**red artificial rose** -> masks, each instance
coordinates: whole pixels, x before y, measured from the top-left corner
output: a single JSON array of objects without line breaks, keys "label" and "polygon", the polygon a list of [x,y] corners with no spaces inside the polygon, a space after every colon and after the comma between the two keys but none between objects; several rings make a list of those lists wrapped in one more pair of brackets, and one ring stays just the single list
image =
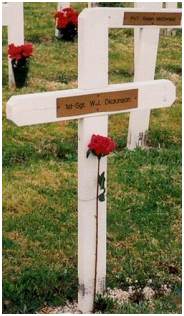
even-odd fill
[{"label": "red artificial rose", "polygon": [[28,57],[32,56],[33,49],[32,44],[26,44],[18,46],[13,45],[15,44],[10,44],[8,47],[8,54],[10,58],[10,59],[14,60],[18,60],[17,61],[23,58],[25,59],[26,58],[30,58]]},{"label": "red artificial rose", "polygon": [[106,137],[98,135],[92,135],[92,137],[90,142],[88,145],[89,150],[98,157],[100,158],[100,157],[108,155],[109,153],[114,151],[116,146],[115,142],[109,137]]}]

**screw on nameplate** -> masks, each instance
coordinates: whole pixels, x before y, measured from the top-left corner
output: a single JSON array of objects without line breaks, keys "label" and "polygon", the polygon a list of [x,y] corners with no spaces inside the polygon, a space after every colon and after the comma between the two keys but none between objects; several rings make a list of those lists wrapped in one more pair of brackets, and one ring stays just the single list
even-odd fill
[{"label": "screw on nameplate", "polygon": [[119,111],[133,108],[137,108],[138,104],[138,89],[129,89],[131,90],[116,91],[99,93],[84,95],[79,95],[77,96],[57,98],[56,102],[57,106],[57,117],[64,117],[73,116],[98,112],[108,112]]},{"label": "screw on nameplate", "polygon": [[123,21],[123,25],[142,25],[147,26],[145,25],[166,26],[176,26],[181,25],[181,13],[179,12],[175,13],[169,12],[125,12],[124,15]]}]

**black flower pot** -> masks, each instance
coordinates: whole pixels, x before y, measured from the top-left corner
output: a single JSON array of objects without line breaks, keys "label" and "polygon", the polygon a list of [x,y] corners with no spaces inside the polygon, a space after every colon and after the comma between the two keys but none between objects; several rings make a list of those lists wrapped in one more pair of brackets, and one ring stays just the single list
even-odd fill
[{"label": "black flower pot", "polygon": [[24,59],[20,59],[19,61],[13,60],[12,61],[12,66],[15,82],[15,84],[17,88],[21,88],[25,86],[27,83],[27,78],[29,67],[29,65],[28,60]]},{"label": "black flower pot", "polygon": [[58,28],[59,32],[59,38],[60,38],[66,41],[73,41],[74,39],[77,35],[77,26],[72,23],[70,23],[64,28]]}]

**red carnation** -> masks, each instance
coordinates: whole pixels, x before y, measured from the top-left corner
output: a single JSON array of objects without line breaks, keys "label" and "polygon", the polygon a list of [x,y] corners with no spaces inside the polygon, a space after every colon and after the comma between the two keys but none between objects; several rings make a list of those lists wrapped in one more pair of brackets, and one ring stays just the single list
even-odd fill
[{"label": "red carnation", "polygon": [[24,57],[28,57],[32,56],[33,51],[33,47],[32,44],[24,44],[26,45],[22,45],[22,54]]},{"label": "red carnation", "polygon": [[71,22],[76,25],[77,25],[78,21],[78,15],[74,14],[72,14],[71,17]]},{"label": "red carnation", "polygon": [[33,49],[32,44],[26,44],[18,46],[13,45],[15,44],[10,44],[8,47],[8,54],[11,60],[17,60],[17,61],[21,59],[30,58],[28,57],[32,56]]},{"label": "red carnation", "polygon": [[55,15],[56,25],[58,29],[66,28],[70,23],[75,24],[73,25],[77,26],[78,20],[78,12],[76,11],[72,8],[65,8],[55,13]]},{"label": "red carnation", "polygon": [[21,57],[21,46],[15,46],[14,44],[10,44],[8,47],[8,53],[9,57],[13,60],[14,59],[18,60],[21,59],[22,55]]},{"label": "red carnation", "polygon": [[98,135],[92,135],[92,137],[90,142],[88,145],[89,151],[88,155],[91,152],[95,155],[100,158],[109,154],[109,153],[114,151],[116,146],[115,142],[109,137],[106,137]]}]

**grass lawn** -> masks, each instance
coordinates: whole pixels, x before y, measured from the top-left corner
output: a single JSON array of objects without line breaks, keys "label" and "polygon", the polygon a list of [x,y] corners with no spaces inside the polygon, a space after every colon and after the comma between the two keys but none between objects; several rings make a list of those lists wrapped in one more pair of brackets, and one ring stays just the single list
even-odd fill
[{"label": "grass lawn", "polygon": [[[73,43],[59,41],[55,39],[53,14],[56,8],[56,3],[25,3],[25,40],[33,43],[35,51],[31,64],[28,86],[19,90],[9,89],[8,84],[7,51],[7,30],[3,26],[3,299],[4,313],[34,313],[46,305],[54,306],[66,304],[66,300],[77,300],[77,122],[43,125],[19,128],[6,120],[5,111],[6,102],[11,95],[77,87],[77,40]],[[156,78],[171,79],[177,87],[177,100],[171,108],[152,111],[148,142],[149,149],[130,151],[126,150],[126,144],[128,125],[128,115],[115,115],[110,117],[109,128],[109,135],[113,137],[118,145],[117,152],[108,158],[108,208],[107,287],[117,287],[125,290],[132,286],[136,288],[144,288],[150,281],[156,295],[151,304],[140,297],[133,299],[127,304],[120,306],[107,301],[100,305],[103,313],[181,313],[181,32],[173,37],[161,36],[159,47],[156,71]],[[109,35],[109,83],[129,82],[133,79],[133,32],[114,28]],[[172,288],[169,295],[163,295],[161,289],[164,284]],[[77,3],[73,6],[81,9],[84,5]]]}]

